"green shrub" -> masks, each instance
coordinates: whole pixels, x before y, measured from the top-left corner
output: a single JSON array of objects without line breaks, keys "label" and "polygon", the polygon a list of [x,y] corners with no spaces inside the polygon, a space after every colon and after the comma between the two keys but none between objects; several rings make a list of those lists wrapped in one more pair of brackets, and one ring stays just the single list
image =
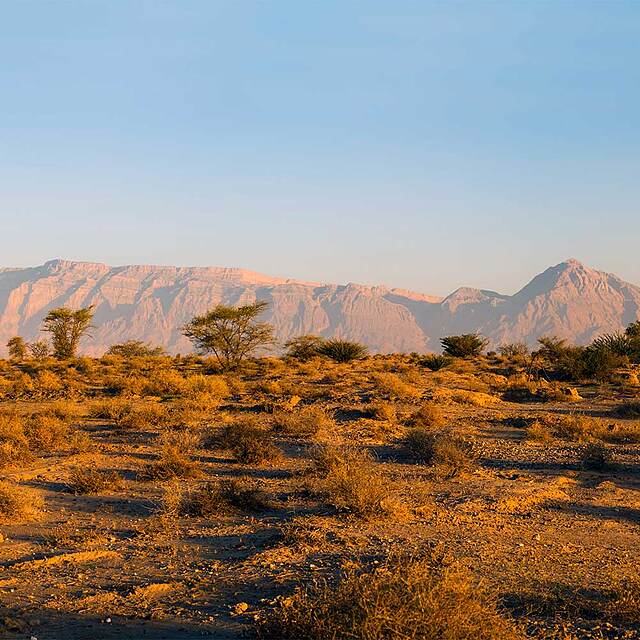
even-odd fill
[{"label": "green shrub", "polygon": [[488,340],[477,334],[463,334],[463,335],[443,337],[440,341],[442,345],[444,354],[453,357],[459,357],[463,358],[480,356],[488,344]]},{"label": "green shrub", "polygon": [[368,349],[360,343],[343,340],[335,339],[325,341],[318,349],[318,353],[337,362],[343,363],[365,358],[368,354]]},{"label": "green shrub", "polygon": [[424,356],[419,359],[419,364],[433,371],[438,371],[451,364],[451,357],[443,355],[433,354],[429,354]]}]

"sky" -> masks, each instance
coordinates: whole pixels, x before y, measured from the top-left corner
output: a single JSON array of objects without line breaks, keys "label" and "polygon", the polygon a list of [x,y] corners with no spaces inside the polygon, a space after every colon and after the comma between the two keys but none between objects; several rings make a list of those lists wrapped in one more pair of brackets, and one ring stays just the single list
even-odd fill
[{"label": "sky", "polygon": [[0,265],[29,267],[57,257],[106,263],[236,266],[278,276],[326,282],[382,284],[443,296],[462,285],[513,293],[544,268],[572,257],[640,285],[640,2],[572,0],[453,1],[245,0],[4,0],[0,28]]}]

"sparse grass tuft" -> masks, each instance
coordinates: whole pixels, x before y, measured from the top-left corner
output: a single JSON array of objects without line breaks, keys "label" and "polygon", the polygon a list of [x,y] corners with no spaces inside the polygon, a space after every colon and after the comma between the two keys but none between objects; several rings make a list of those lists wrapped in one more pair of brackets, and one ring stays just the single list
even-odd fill
[{"label": "sparse grass tuft", "polygon": [[184,515],[199,517],[209,517],[227,513],[263,511],[270,508],[271,504],[266,494],[257,485],[254,481],[248,478],[240,478],[236,479],[225,479],[204,484],[183,497],[179,511]]},{"label": "sparse grass tuft", "polygon": [[255,420],[244,419],[224,428],[217,444],[221,448],[231,451],[236,461],[245,464],[259,464],[276,460],[282,457],[282,452],[272,441],[271,436],[267,430],[259,426]]}]

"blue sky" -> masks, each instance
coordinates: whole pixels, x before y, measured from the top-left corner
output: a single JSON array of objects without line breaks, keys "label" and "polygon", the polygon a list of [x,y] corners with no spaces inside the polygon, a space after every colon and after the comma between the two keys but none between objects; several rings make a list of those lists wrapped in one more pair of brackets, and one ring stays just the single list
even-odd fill
[{"label": "blue sky", "polygon": [[640,284],[640,2],[540,1],[485,2],[323,1],[6,0],[0,28],[0,224],[3,265],[25,266],[56,257],[103,262],[238,266],[277,275],[324,281],[382,283],[442,295],[463,284],[512,292],[544,268],[571,256]]}]

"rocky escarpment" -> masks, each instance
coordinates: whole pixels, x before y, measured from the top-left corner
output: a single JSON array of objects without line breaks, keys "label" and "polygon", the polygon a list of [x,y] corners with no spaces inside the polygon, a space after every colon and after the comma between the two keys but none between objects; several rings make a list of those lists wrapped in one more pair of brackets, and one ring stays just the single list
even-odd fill
[{"label": "rocky escarpment", "polygon": [[111,344],[134,338],[165,346],[172,353],[191,351],[191,344],[181,335],[180,327],[194,316],[220,303],[237,304],[262,299],[271,303],[265,318],[274,325],[280,341],[305,333],[348,338],[366,343],[374,352],[409,351],[438,351],[440,336],[477,330],[491,339],[493,345],[519,340],[533,344],[540,335],[554,334],[585,343],[601,332],[620,330],[640,314],[640,289],[611,274],[595,271],[571,259],[545,271],[512,297],[485,290],[461,288],[445,299],[381,286],[323,284],[271,277],[241,269],[138,266],[111,267],[101,264],[54,260],[37,267],[18,269],[0,269],[0,340],[3,346],[12,335],[22,335],[29,340],[37,338],[42,319],[50,309],[60,306],[78,307],[94,305],[96,314],[92,336],[82,343],[84,352],[100,354]]}]

